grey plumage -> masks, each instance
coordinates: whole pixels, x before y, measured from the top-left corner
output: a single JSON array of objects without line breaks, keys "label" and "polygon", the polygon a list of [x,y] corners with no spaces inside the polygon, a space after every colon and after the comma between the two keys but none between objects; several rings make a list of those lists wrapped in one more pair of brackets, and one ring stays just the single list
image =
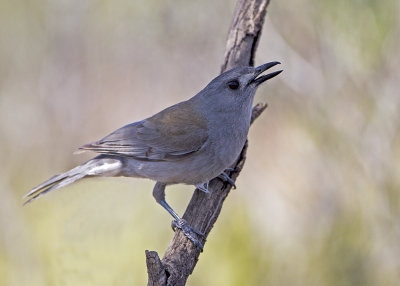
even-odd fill
[{"label": "grey plumage", "polygon": [[81,165],[74,168],[66,172],[52,177],[48,180],[39,185],[28,192],[23,198],[30,198],[23,204],[25,205],[53,190],[61,188],[87,176],[99,176],[97,175],[106,176],[112,176],[118,173],[118,170],[122,164],[120,158],[108,158],[104,156],[98,156]]},{"label": "grey plumage", "polygon": [[[199,233],[188,226],[186,222],[179,217],[166,202],[164,190],[167,185],[181,183],[195,185],[200,189],[207,192],[207,182],[220,174],[231,165],[238,156],[246,140],[249,128],[253,98],[257,87],[263,82],[279,74],[281,71],[259,76],[262,72],[280,63],[272,62],[256,67],[239,67],[226,72],[213,79],[204,89],[190,99],[167,108],[147,119],[124,126],[98,141],[84,145],[80,149],[86,151],[93,151],[101,155],[67,172],[55,176],[33,189],[24,196],[28,199],[25,204],[30,202],[51,191],[65,186],[85,177],[100,176],[121,176],[149,178],[157,182],[152,194],[156,199],[175,219],[174,225],[182,230],[188,238],[201,248],[202,246],[196,237]],[[219,177],[229,181],[225,175]]]}]

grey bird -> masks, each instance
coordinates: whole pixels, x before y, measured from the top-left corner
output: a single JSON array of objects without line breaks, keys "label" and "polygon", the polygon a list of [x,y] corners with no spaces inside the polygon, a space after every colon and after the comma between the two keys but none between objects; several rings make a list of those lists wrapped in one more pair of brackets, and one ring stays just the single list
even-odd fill
[{"label": "grey bird", "polygon": [[257,87],[262,83],[278,75],[282,70],[263,75],[264,71],[280,63],[270,62],[257,67],[238,67],[230,70],[216,77],[202,90],[192,98],[169,107],[146,119],[126,125],[98,141],[84,145],[78,149],[99,153],[100,155],[62,174],[56,175],[34,188],[23,197],[27,199],[26,204],[53,190],[58,189],[86,177],[109,176],[107,177],[119,176],[147,178],[157,181],[153,190],[153,195],[157,202],[167,210],[174,218],[172,225],[173,229],[179,228],[196,246],[203,248],[197,236],[203,236],[202,233],[193,228],[174,211],[165,200],[165,186],[181,183],[195,186],[204,192],[208,192],[208,182],[213,178],[218,177],[232,184],[234,183],[224,171],[233,164],[238,157],[245,143],[249,131],[253,100]]}]

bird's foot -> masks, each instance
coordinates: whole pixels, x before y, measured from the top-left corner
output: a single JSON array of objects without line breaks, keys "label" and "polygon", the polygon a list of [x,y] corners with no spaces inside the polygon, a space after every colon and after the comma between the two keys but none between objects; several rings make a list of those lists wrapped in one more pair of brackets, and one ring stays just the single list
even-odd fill
[{"label": "bird's foot", "polygon": [[195,245],[202,251],[203,250],[203,246],[202,244],[196,236],[197,235],[198,236],[205,237],[205,234],[193,228],[188,224],[186,220],[182,219],[179,219],[172,221],[171,225],[173,230],[176,231],[177,228],[182,230],[183,234]]},{"label": "bird's foot", "polygon": [[200,184],[197,184],[196,187],[197,188],[202,191],[208,194],[211,192],[208,189],[209,183],[208,181]]},{"label": "bird's foot", "polygon": [[[236,188],[235,182],[229,177],[229,175],[224,172],[223,172],[217,177],[219,178],[224,182],[228,182],[235,190]],[[228,172],[229,171],[234,169],[230,169],[228,170],[227,168]]]}]

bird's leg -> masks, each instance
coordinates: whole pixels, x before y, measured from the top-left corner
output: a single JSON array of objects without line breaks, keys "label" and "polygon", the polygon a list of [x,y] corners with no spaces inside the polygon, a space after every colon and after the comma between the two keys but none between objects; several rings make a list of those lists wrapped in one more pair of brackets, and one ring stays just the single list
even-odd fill
[{"label": "bird's leg", "polygon": [[165,190],[166,184],[157,182],[153,190],[153,195],[157,202],[173,216],[175,220],[171,224],[174,231],[178,228],[181,229],[185,236],[190,240],[198,247],[202,250],[203,246],[199,240],[196,236],[197,235],[204,237],[205,235],[201,232],[191,227],[187,222],[187,221],[179,217],[177,213],[169,206],[165,199]]},{"label": "bird's leg", "polygon": [[205,193],[209,194],[211,192],[208,189],[209,182],[208,181],[200,184],[195,185],[197,189],[198,189],[204,192]]},{"label": "bird's leg", "polygon": [[232,185],[233,188],[236,189],[236,187],[235,183],[229,176],[226,172],[227,171],[234,171],[234,169],[230,168],[227,169],[218,176],[218,178],[220,178],[223,182],[227,182]]}]

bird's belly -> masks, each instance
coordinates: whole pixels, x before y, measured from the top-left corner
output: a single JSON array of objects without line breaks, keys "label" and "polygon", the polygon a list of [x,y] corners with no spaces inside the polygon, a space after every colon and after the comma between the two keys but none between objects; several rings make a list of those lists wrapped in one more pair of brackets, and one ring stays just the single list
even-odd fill
[{"label": "bird's belly", "polygon": [[222,165],[212,157],[204,156],[194,156],[177,161],[169,162],[164,161],[160,162],[131,162],[132,167],[139,176],[151,179],[160,182],[171,184],[183,183],[186,184],[198,184],[209,180],[220,174],[225,169]]},{"label": "bird's belly", "polygon": [[157,162],[139,161],[132,159],[125,160],[125,170],[124,175],[128,176],[148,178],[160,182],[168,184],[174,184],[181,183],[194,185],[208,181],[217,176],[230,166],[239,155],[241,148],[237,148],[237,146],[226,146],[222,151],[219,147],[217,151],[214,145],[200,151],[186,158],[175,161],[161,161]]}]

